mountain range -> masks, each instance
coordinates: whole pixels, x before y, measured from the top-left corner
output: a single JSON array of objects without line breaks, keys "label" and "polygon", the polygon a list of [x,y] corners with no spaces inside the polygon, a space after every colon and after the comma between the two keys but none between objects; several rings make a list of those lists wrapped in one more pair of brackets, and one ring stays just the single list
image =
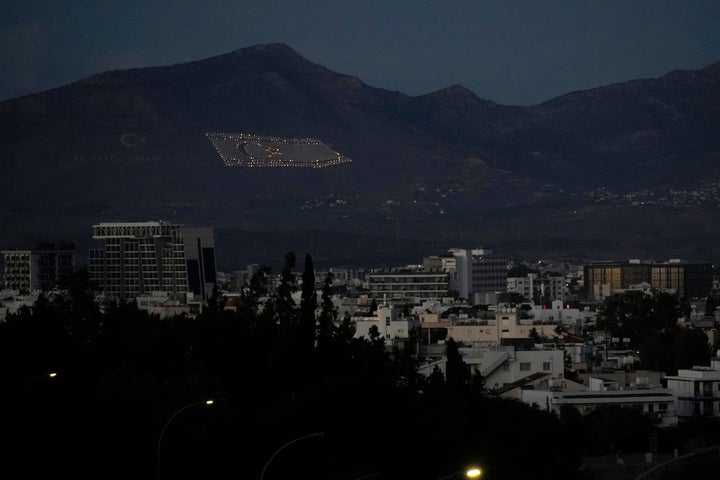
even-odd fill
[{"label": "mountain range", "polygon": [[[85,249],[90,237],[90,225],[103,221],[141,221],[154,219],[215,227],[219,267],[232,270],[253,262],[273,264],[288,250],[312,253],[321,266],[419,263],[424,255],[440,253],[452,247],[486,246],[512,257],[584,260],[639,258],[681,258],[710,261],[720,258],[717,223],[720,205],[720,62],[699,70],[673,71],[659,78],[635,80],[567,94],[535,106],[505,106],[481,98],[458,84],[426,95],[412,96],[369,86],[356,77],[340,74],[306,60],[287,45],[266,43],[199,61],[169,66],[105,72],[62,87],[0,103],[0,203],[0,248],[31,247],[36,240],[66,239]],[[320,170],[226,168],[205,136],[207,132],[240,132],[267,136],[316,138],[354,161],[349,165]]]}]

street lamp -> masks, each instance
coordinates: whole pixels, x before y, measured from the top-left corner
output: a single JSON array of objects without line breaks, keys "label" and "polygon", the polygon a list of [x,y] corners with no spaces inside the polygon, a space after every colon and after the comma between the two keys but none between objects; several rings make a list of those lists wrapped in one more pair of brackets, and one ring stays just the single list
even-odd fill
[{"label": "street lamp", "polygon": [[302,440],[310,438],[324,435],[324,432],[318,432],[299,437],[291,440],[286,443],[277,449],[271,456],[266,463],[261,473],[260,480],[263,480],[266,471],[268,467],[274,458],[284,449],[292,444]]},{"label": "street lamp", "polygon": [[49,372],[51,373],[46,373],[32,378],[24,383],[22,387],[23,388],[25,388],[30,384],[34,382],[43,378],[49,378],[51,379],[56,377],[57,376],[57,372]]},{"label": "street lamp", "polygon": [[382,474],[383,472],[379,471],[381,472],[376,472],[369,474],[363,476],[356,479],[357,480],[364,480],[376,477]]},{"label": "street lamp", "polygon": [[214,399],[208,399],[202,401],[194,402],[186,405],[177,410],[166,422],[161,432],[158,440],[157,453],[157,473],[159,478],[160,472],[160,465],[161,445],[164,433],[167,428],[173,419],[181,413],[186,410],[190,408],[195,406],[202,405],[210,406],[214,404]]},{"label": "street lamp", "polygon": [[465,470],[461,470],[446,476],[436,479],[439,480],[447,480],[456,476],[464,473],[465,477],[469,479],[479,479],[482,475],[482,470],[477,467],[472,467]]},{"label": "street lamp", "polygon": [[475,468],[471,468],[466,471],[466,477],[469,478],[480,478],[482,475],[482,471],[480,468],[474,467]]}]

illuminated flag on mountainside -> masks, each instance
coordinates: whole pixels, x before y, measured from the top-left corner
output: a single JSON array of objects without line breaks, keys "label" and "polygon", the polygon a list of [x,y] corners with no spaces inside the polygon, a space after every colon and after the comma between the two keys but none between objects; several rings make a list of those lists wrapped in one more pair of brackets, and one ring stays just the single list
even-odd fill
[{"label": "illuminated flag on mountainside", "polygon": [[350,163],[350,159],[333,150],[319,140],[312,138],[289,138],[271,137],[240,133],[205,133],[219,154],[226,166],[237,167],[287,167],[322,168]]}]

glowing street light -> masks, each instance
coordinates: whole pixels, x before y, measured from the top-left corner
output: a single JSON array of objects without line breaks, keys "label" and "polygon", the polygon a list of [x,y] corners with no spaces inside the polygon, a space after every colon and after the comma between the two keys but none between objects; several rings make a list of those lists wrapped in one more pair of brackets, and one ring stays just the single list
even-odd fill
[{"label": "glowing street light", "polygon": [[446,476],[436,479],[439,480],[447,480],[457,476],[461,474],[464,474],[466,478],[471,479],[479,479],[482,475],[482,470],[477,467],[472,467],[465,470],[461,470]]},{"label": "glowing street light", "polygon": [[174,418],[184,411],[190,408],[195,406],[202,405],[210,406],[214,404],[214,399],[208,399],[202,401],[194,402],[186,405],[177,410],[166,422],[161,432],[158,440],[157,453],[157,473],[159,478],[160,471],[161,445],[164,433],[171,422]]},{"label": "glowing street light", "polygon": [[50,378],[50,379],[54,378],[58,375],[57,372],[49,372],[51,373],[47,373],[34,377],[27,381],[23,384],[23,388],[27,387],[30,384],[38,380],[45,378]]},{"label": "glowing street light", "polygon": [[466,477],[469,478],[480,478],[482,475],[482,470],[479,468],[473,467],[475,468],[471,468],[466,471]]}]

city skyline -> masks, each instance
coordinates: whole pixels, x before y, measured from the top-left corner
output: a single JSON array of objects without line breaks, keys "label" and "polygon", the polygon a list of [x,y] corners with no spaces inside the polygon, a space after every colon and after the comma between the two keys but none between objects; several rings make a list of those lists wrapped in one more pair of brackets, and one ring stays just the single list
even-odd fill
[{"label": "city skyline", "polygon": [[231,473],[242,478],[418,479],[615,478],[698,478],[720,467],[720,234],[720,4],[717,0],[606,2],[507,0],[312,2],[205,1],[0,1],[0,165],[0,374],[10,390],[1,403],[0,458],[20,479],[69,474],[76,478],[210,478]]}]

